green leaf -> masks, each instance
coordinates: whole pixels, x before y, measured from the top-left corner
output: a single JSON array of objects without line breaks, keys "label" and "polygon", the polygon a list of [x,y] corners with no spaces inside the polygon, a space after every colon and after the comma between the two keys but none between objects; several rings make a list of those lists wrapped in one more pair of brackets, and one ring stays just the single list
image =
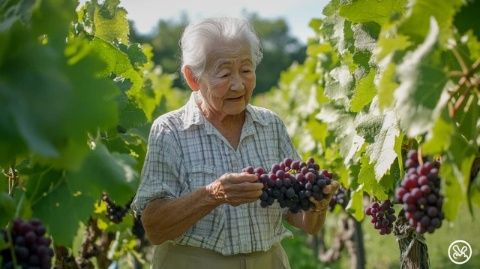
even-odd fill
[{"label": "green leaf", "polygon": [[398,135],[395,141],[395,147],[394,145],[395,152],[397,156],[397,160],[399,172],[399,175],[397,179],[395,179],[395,181],[403,177],[404,171],[403,163],[402,148],[403,144],[403,140],[405,136],[403,132],[400,132],[399,137]]},{"label": "green leaf", "polygon": [[351,198],[346,208],[346,211],[352,215],[357,221],[359,221],[363,220],[364,216],[363,201],[363,193],[364,195],[363,189],[363,185],[360,185],[357,189],[351,192]]},{"label": "green leaf", "polygon": [[373,98],[377,93],[377,91],[373,81],[375,76],[375,73],[372,69],[368,74],[358,81],[351,102],[350,111],[355,112],[360,112],[363,108],[365,106],[370,103]]},{"label": "green leaf", "polygon": [[396,65],[393,63],[389,63],[385,68],[381,74],[379,74],[380,78],[379,80],[378,91],[379,106],[382,110],[394,104],[394,91],[397,89],[398,85],[396,81]]},{"label": "green leaf", "polygon": [[8,30],[12,25],[18,21],[22,22],[23,24],[27,24],[30,20],[33,11],[35,7],[36,1],[19,0],[21,1],[15,1],[17,3],[12,3],[13,1],[6,1],[0,5],[0,32]]},{"label": "green leaf", "polygon": [[442,164],[440,171],[440,175],[444,182],[443,187],[445,195],[444,211],[447,218],[451,220],[455,219],[460,205],[466,200],[470,178],[471,167],[477,153],[476,148],[467,141],[459,134],[456,131],[452,137],[451,145],[446,153],[446,159]]},{"label": "green leaf", "polygon": [[379,27],[375,24],[355,24],[351,26],[353,33],[355,51],[364,51],[373,52],[376,46],[376,39],[378,35],[378,31]]},{"label": "green leaf", "polygon": [[127,18],[127,13],[125,9],[116,7],[115,6],[120,2],[118,1],[112,5],[111,0],[107,0],[101,8],[96,8],[94,14],[94,18],[95,36],[108,42],[114,42],[119,41],[120,43],[127,44],[129,40],[128,37],[129,30],[129,26]]},{"label": "green leaf", "polygon": [[361,167],[360,171],[358,175],[358,183],[363,185],[363,190],[371,196],[375,197],[380,200],[385,200],[389,197],[386,191],[376,178],[375,174],[374,167],[369,161],[368,156],[364,155],[361,160]]},{"label": "green leaf", "polygon": [[480,133],[479,129],[476,126],[477,122],[480,118],[480,100],[477,96],[472,94],[468,97],[464,107],[458,111],[455,117],[458,127],[458,132],[464,136],[467,140],[471,141],[475,141],[476,138]]},{"label": "green leaf", "polygon": [[475,28],[476,24],[471,23],[477,19],[478,13],[480,10],[480,1],[476,0],[468,0],[463,2],[464,4],[454,18],[454,24],[459,31],[462,34],[472,29],[473,34],[480,40],[480,27],[476,27]]},{"label": "green leaf", "polygon": [[27,171],[22,171],[28,175],[28,180],[26,184],[26,195],[33,205],[64,179],[63,176],[64,171],[60,170],[56,170],[51,167],[39,166],[35,166]]},{"label": "green leaf", "polygon": [[371,143],[375,143],[375,138],[379,133],[381,129],[383,122],[384,116],[380,115],[372,114],[359,114],[355,120],[356,122],[356,130],[358,134],[364,138],[366,142]]},{"label": "green leaf", "polygon": [[86,195],[73,192],[64,180],[58,187],[43,198],[36,204],[32,207],[34,216],[42,220],[46,226],[48,231],[55,240],[55,245],[63,245],[69,247],[71,246],[75,235],[81,221],[86,222],[92,211],[95,200]]},{"label": "green leaf", "polygon": [[445,110],[441,116],[437,118],[436,122],[435,122],[431,132],[428,133],[425,144],[422,145],[423,154],[424,153],[428,155],[439,154],[445,151],[450,147],[453,134],[455,130],[454,125],[449,116],[447,115]]},{"label": "green leaf", "polygon": [[430,32],[423,44],[419,45],[416,50],[406,55],[402,63],[397,70],[400,81],[400,85],[395,91],[396,104],[395,108],[399,118],[401,126],[406,132],[408,136],[413,137],[421,134],[429,130],[432,126],[449,97],[446,88],[450,86],[447,83],[448,78],[444,71],[439,58],[440,56],[435,49],[439,32],[438,26],[434,18],[432,19]]},{"label": "green leaf", "polygon": [[409,11],[407,19],[403,21],[399,28],[399,32],[410,36],[416,43],[421,43],[427,35],[427,33],[431,31],[431,18],[434,18],[438,24],[440,40],[443,42],[446,41],[451,34],[454,15],[461,6],[463,1],[461,0],[440,1],[432,0],[416,0]]},{"label": "green leaf", "polygon": [[15,205],[14,201],[8,194],[4,192],[0,192],[0,227],[5,227],[6,224],[11,220],[12,220],[15,214]]},{"label": "green leaf", "polygon": [[322,12],[325,16],[329,16],[334,15],[336,11],[337,11],[339,6],[340,0],[332,0],[325,6]]},{"label": "green leaf", "polygon": [[378,60],[382,60],[388,55],[396,51],[400,51],[404,50],[410,46],[411,44],[408,37],[402,34],[398,34],[392,37],[391,32],[386,30],[385,32],[382,32],[381,36],[377,43],[377,48],[376,55]]},{"label": "green leaf", "polygon": [[314,118],[310,118],[306,124],[305,129],[307,129],[312,136],[313,140],[320,142],[325,148],[326,144],[325,141],[328,134],[328,126]]},{"label": "green leaf", "polygon": [[108,192],[110,197],[118,203],[123,204],[127,202],[133,197],[134,189],[133,183],[138,174],[132,168],[134,161],[127,155],[114,155],[109,152],[105,146],[101,144],[97,144],[96,148],[87,156],[83,165],[78,171],[70,173],[67,177],[72,191],[87,195],[95,199],[99,199],[104,191]]},{"label": "green leaf", "polygon": [[332,130],[335,134],[335,140],[340,146],[340,152],[344,159],[344,163],[347,164],[361,148],[364,142],[364,139],[356,133],[354,126],[354,120],[353,115],[346,114],[345,112],[331,105],[324,105],[320,111],[316,116],[316,118],[328,124],[329,130]]},{"label": "green leaf", "polygon": [[317,33],[318,33],[322,24],[322,20],[318,18],[312,18],[309,22],[309,27]]},{"label": "green leaf", "polygon": [[325,95],[333,100],[346,99],[349,94],[353,84],[353,77],[349,70],[348,66],[343,65],[330,71],[329,75],[325,79],[326,83],[325,84]]},{"label": "green leaf", "polygon": [[375,175],[378,180],[382,178],[389,169],[394,161],[397,157],[397,153],[396,155],[394,146],[395,148],[396,137],[400,134],[397,124],[397,120],[394,113],[391,111],[385,112],[385,115],[380,132],[375,136],[375,142],[367,146],[366,152],[370,159],[370,162],[374,164],[375,171]]},{"label": "green leaf", "polygon": [[448,220],[454,220],[456,217],[461,204],[465,201],[466,198],[459,183],[456,179],[455,173],[454,171],[455,169],[451,162],[443,162],[440,171],[440,176],[443,180],[442,189],[445,197],[442,209],[445,215]]},{"label": "green leaf", "polygon": [[404,13],[405,7],[407,0],[381,0],[383,1],[375,0],[354,0],[348,2],[340,7],[339,14],[344,17],[351,21],[356,23],[375,22],[381,25],[385,24],[391,20],[392,16]]}]

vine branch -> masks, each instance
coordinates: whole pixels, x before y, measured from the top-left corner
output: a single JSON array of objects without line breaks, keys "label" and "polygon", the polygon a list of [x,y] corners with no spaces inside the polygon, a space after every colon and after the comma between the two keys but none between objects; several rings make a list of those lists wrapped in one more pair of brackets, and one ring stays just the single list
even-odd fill
[{"label": "vine branch", "polygon": [[[453,48],[452,51],[460,65],[462,69],[463,73],[458,82],[455,86],[450,92],[451,98],[456,94],[460,95],[458,99],[456,99],[453,105],[448,105],[449,113],[450,117],[453,118],[468,98],[468,96],[471,92],[471,90],[477,88],[477,82],[474,77],[475,73],[479,70],[480,66],[480,58],[475,61],[469,69],[467,68],[465,63],[463,59],[459,54],[457,50]],[[460,72],[456,71],[456,75]]]}]

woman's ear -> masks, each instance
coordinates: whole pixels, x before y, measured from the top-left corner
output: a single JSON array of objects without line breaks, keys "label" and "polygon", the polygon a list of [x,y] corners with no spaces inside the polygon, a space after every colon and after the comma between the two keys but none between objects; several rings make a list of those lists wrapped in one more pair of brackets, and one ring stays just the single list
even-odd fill
[{"label": "woman's ear", "polygon": [[185,66],[183,69],[183,74],[188,85],[191,89],[193,91],[198,91],[200,87],[197,77],[194,74],[190,67],[191,66]]}]

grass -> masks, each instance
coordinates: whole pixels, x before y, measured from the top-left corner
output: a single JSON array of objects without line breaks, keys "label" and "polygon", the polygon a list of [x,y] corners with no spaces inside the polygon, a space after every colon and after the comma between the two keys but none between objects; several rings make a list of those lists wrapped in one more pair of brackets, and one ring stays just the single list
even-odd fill
[{"label": "grass", "polygon": [[[466,208],[462,208],[459,212],[456,221],[450,222],[444,221],[441,228],[432,234],[426,234],[425,236],[428,246],[431,268],[436,268],[454,269],[458,268],[467,269],[476,269],[480,268],[480,222],[478,218],[480,217],[480,209],[475,207],[474,212],[476,219],[472,217]],[[391,235],[385,236],[381,236],[373,227],[369,221],[363,222],[364,240],[367,262],[365,268],[381,269],[390,268],[400,268],[399,248],[395,236]],[[316,256],[311,249],[307,246],[305,234],[294,230],[295,238],[291,239],[286,239],[282,243],[289,257],[292,269],[350,268],[348,253],[344,250],[341,260],[332,264],[323,264],[316,259]],[[449,260],[448,253],[448,248],[451,242],[456,240],[464,240],[470,243],[472,250],[472,256],[468,262],[462,265],[456,265]]]}]

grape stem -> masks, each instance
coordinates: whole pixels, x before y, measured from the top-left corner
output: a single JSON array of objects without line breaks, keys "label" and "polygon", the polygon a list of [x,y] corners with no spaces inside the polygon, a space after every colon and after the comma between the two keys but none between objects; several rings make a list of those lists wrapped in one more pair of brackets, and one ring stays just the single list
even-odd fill
[{"label": "grape stem", "polygon": [[469,71],[467,66],[465,62],[458,51],[454,46],[451,50],[458,62],[462,70],[463,76],[465,76],[468,72]]},{"label": "grape stem", "polygon": [[452,51],[462,67],[463,73],[456,86],[450,91],[449,91],[451,96],[450,101],[457,93],[461,96],[455,101],[453,106],[449,104],[449,114],[452,119],[464,103],[472,89],[478,87],[477,83],[471,80],[480,67],[480,58],[476,60],[473,64],[470,69],[463,70],[465,63],[459,54],[454,48]]},{"label": "grape stem", "polygon": [[421,165],[423,165],[423,162],[422,151],[421,147],[418,147],[417,154],[418,163]]},{"label": "grape stem", "polygon": [[8,239],[9,243],[9,247],[13,263],[15,269],[16,267],[17,269],[18,265],[15,254],[14,244],[12,236],[10,231],[11,229],[11,227],[7,227],[7,232],[6,232]]},{"label": "grape stem", "polygon": [[15,164],[12,164],[9,168],[9,170],[7,174],[8,180],[8,188],[9,188],[8,193],[11,197],[13,194],[13,190],[15,186],[15,184],[18,178],[18,174],[15,168]]}]

